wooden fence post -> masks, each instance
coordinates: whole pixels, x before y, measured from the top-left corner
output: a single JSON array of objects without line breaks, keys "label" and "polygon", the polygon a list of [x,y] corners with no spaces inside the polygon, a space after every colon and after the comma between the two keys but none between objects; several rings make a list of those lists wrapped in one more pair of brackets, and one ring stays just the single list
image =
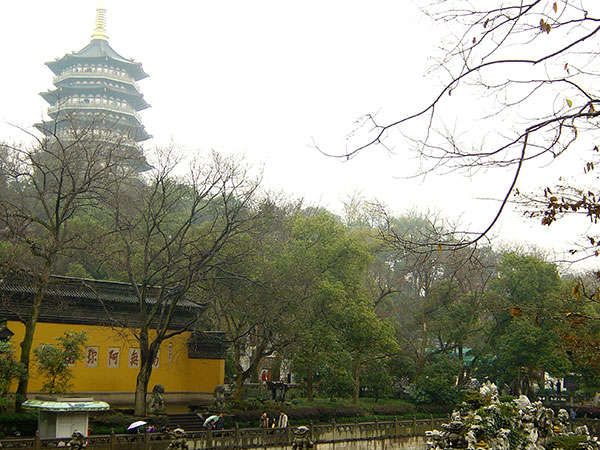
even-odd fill
[{"label": "wooden fence post", "polygon": [[417,432],[417,428],[416,415],[414,415],[413,418],[412,435],[415,436],[416,436]]},{"label": "wooden fence post", "polygon": [[144,432],[142,442],[143,440],[143,446],[144,450],[148,450],[149,448],[149,433],[145,432],[145,429]]},{"label": "wooden fence post", "polygon": [[399,427],[398,420],[397,416],[394,416],[394,435],[395,437],[399,437]]},{"label": "wooden fence post", "polygon": [[39,430],[36,430],[35,434],[34,445],[34,449],[37,450],[41,450],[41,442],[39,434]]},{"label": "wooden fence post", "polygon": [[336,433],[337,431],[336,426],[337,426],[335,418],[333,418],[332,421],[332,440],[335,441]]},{"label": "wooden fence post", "polygon": [[115,444],[115,436],[114,429],[111,429],[111,432],[109,438],[109,450],[114,450]]}]

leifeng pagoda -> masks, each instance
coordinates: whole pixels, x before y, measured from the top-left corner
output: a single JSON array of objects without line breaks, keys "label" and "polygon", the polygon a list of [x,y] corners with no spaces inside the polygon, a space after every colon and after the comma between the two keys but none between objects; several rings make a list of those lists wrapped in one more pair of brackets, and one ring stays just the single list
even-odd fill
[{"label": "leifeng pagoda", "polygon": [[137,171],[143,171],[149,168],[138,143],[151,137],[145,129],[138,112],[150,106],[144,99],[136,82],[147,77],[140,63],[121,56],[109,45],[105,27],[106,21],[106,9],[98,7],[96,17],[96,25],[89,44],[78,52],[69,53],[58,59],[45,63],[55,74],[53,81],[55,88],[40,94],[50,105],[48,109],[49,120],[35,125],[46,137],[59,139],[63,142],[81,138],[84,134],[118,147],[121,153]]}]

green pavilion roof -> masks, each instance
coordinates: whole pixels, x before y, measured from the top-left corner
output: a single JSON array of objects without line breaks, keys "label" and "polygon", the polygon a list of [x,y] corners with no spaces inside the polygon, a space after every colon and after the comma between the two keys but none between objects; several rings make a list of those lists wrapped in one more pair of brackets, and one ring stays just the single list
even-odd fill
[{"label": "green pavilion roof", "polygon": [[21,405],[26,408],[37,409],[42,411],[59,412],[77,412],[96,411],[109,410],[109,404],[102,401],[96,401],[90,398],[62,398],[36,398],[38,399],[28,400]]}]

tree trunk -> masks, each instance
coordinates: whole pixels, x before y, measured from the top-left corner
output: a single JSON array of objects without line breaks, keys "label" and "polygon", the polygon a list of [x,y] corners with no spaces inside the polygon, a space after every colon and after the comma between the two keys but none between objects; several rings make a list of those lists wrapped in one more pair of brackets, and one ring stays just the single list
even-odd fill
[{"label": "tree trunk", "polygon": [[353,392],[352,405],[357,405],[358,404],[360,388],[360,374],[361,358],[358,354],[354,363],[353,374],[354,384],[353,388]]},{"label": "tree trunk", "polygon": [[309,402],[313,402],[314,398],[313,397],[313,373],[312,366],[309,362],[309,364],[307,368],[307,379],[306,383],[307,395],[307,401]]},{"label": "tree trunk", "polygon": [[422,316],[421,331],[421,344],[418,357],[414,375],[413,382],[416,382],[420,376],[423,370],[427,356],[428,337],[427,332],[427,321],[424,312]]},{"label": "tree trunk", "polygon": [[457,388],[459,388],[463,386],[463,385],[466,381],[466,370],[464,364],[464,358],[462,342],[458,344],[458,358],[461,363],[461,366],[459,374],[457,380]]},{"label": "tree trunk", "polygon": [[154,360],[155,359],[162,341],[157,338],[148,346],[148,332],[147,328],[142,328],[140,331],[139,341],[140,349],[140,369],[138,373],[136,381],[135,400],[135,415],[142,416],[146,416],[146,400],[148,389],[148,384],[151,376]]},{"label": "tree trunk", "polygon": [[272,381],[278,382],[281,381],[281,375],[282,357],[280,353],[276,353],[274,363],[272,369]]},{"label": "tree trunk", "polygon": [[30,358],[35,330],[41,308],[44,295],[49,282],[51,263],[46,261],[43,270],[42,277],[38,285],[33,299],[33,303],[25,326],[25,333],[22,341],[20,344],[21,350],[20,361],[24,368],[24,372],[19,379],[15,397],[15,412],[23,412],[21,404],[27,399],[28,381]]},{"label": "tree trunk", "polygon": [[257,372],[258,367],[260,360],[258,353],[254,353],[252,358],[250,366],[244,371],[240,363],[236,361],[236,386],[234,396],[235,401],[241,401],[243,397],[243,386],[246,380],[251,377],[252,374]]},{"label": "tree trunk", "polygon": [[244,380],[243,371],[241,367],[236,370],[237,374],[235,382],[234,399],[235,402],[241,402],[243,398],[243,387],[245,379]]},{"label": "tree trunk", "polygon": [[146,416],[146,397],[148,385],[152,369],[152,364],[153,360],[148,360],[144,361],[142,357],[141,366],[137,376],[135,395],[135,407],[134,414],[137,416]]}]

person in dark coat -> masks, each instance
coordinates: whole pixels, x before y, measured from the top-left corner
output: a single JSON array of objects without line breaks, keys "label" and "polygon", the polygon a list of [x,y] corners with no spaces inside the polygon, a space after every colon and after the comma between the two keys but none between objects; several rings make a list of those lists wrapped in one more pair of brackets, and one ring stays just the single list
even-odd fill
[{"label": "person in dark coat", "polygon": [[217,430],[222,430],[224,427],[224,420],[223,413],[221,412],[219,413],[219,417],[217,420],[214,425],[214,429]]}]

